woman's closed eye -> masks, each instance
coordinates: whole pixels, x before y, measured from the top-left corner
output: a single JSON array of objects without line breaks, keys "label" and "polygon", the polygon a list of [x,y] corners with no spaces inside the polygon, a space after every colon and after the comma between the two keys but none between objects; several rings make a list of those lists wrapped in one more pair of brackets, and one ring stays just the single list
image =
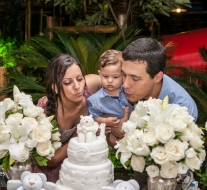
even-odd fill
[{"label": "woman's closed eye", "polygon": [[66,86],[70,85],[72,83],[70,82],[64,82],[63,84]]},{"label": "woman's closed eye", "polygon": [[76,80],[79,81],[79,82],[83,80],[83,77],[79,78]]}]

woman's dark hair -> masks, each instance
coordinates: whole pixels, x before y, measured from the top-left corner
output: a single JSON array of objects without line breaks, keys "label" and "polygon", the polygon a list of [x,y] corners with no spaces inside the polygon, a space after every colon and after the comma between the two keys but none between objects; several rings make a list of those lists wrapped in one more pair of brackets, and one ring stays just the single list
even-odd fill
[{"label": "woman's dark hair", "polygon": [[[49,116],[51,115],[55,115],[57,110],[58,103],[57,99],[59,98],[59,100],[62,106],[62,104],[62,98],[60,95],[60,91],[65,97],[65,94],[63,90],[62,81],[67,69],[72,65],[75,64],[79,66],[81,70],[81,71],[83,74],[80,64],[75,58],[68,54],[59,54],[50,61],[47,67],[46,74],[46,78],[47,82],[46,87],[46,95],[48,99],[46,106],[47,115]],[[64,112],[63,105],[62,107],[63,111],[64,114]],[[55,89],[56,87],[56,91]]]},{"label": "woman's dark hair", "polygon": [[140,38],[136,40],[128,45],[123,52],[122,56],[124,60],[135,61],[146,61],[147,64],[146,71],[150,76],[152,78],[159,72],[161,71],[164,72],[166,64],[166,57],[165,50],[162,44],[156,40],[151,38]]}]

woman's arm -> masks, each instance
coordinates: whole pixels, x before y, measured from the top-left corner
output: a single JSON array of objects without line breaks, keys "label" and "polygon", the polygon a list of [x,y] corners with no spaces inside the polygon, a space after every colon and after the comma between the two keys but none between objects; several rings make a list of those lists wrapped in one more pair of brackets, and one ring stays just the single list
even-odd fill
[{"label": "woman's arm", "polygon": [[47,165],[51,167],[56,165],[61,162],[66,158],[67,158],[67,151],[68,143],[66,144],[60,148],[56,150],[54,156],[50,159],[52,160],[48,160]]},{"label": "woman's arm", "polygon": [[93,74],[89,74],[85,76],[86,84],[88,88],[90,93],[93,94],[98,91],[101,87],[101,79],[99,75]]}]

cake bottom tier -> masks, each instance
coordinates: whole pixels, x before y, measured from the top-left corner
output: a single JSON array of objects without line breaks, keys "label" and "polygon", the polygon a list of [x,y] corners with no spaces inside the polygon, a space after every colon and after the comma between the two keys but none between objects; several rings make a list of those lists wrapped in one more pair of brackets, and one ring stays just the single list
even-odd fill
[{"label": "cake bottom tier", "polygon": [[56,186],[56,190],[99,190],[104,186],[113,186],[114,176],[114,168],[112,163],[109,159],[104,163],[96,165],[89,165],[91,166],[83,165],[79,165],[71,163],[68,159],[65,159],[61,167],[58,183],[57,181]]}]

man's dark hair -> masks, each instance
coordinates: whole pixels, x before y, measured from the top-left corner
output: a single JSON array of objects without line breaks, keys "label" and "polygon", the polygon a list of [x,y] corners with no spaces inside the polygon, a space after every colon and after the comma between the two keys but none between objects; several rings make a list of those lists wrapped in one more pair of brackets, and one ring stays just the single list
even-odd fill
[{"label": "man's dark hair", "polygon": [[166,65],[166,57],[165,50],[162,44],[156,40],[151,38],[140,38],[136,40],[128,45],[123,52],[122,56],[125,61],[127,60],[130,61],[146,61],[147,63],[146,71],[150,76],[152,79],[158,72],[162,71],[163,73]]}]

